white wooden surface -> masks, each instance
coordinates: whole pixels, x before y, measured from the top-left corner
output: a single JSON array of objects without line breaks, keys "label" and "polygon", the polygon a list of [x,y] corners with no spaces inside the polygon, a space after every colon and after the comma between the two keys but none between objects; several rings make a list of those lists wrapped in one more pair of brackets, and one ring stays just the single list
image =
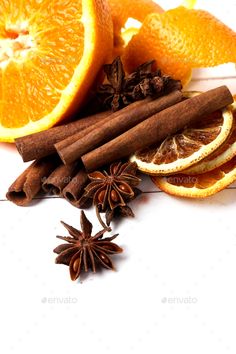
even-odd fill
[{"label": "white wooden surface", "polygon": [[[124,255],[115,259],[117,273],[103,271],[100,275],[89,275],[74,283],[70,281],[67,267],[55,265],[52,251],[59,243],[55,237],[58,233],[65,236],[65,231],[58,221],[62,220],[79,227],[79,211],[60,199],[51,198],[40,202],[29,208],[19,208],[5,200],[5,193],[9,184],[25,167],[13,146],[0,144],[0,158],[2,169],[0,173],[0,258],[1,280],[0,303],[1,335],[0,350],[3,354],[33,353],[38,354],[44,351],[61,354],[74,351],[84,353],[152,353],[171,354],[175,353],[190,354],[208,353],[221,354],[235,354],[236,296],[235,280],[236,264],[236,237],[235,220],[236,190],[234,186],[206,200],[192,201],[173,198],[158,191],[147,177],[141,186],[145,192],[132,206],[136,214],[135,220],[126,220],[114,225],[114,232],[120,234],[117,241],[124,249]],[[204,90],[226,83],[236,94],[236,78],[234,64],[218,69],[196,71],[189,89]],[[235,26],[235,10],[231,11],[230,2],[235,9],[236,1],[199,1],[199,5],[211,10],[231,26]],[[92,209],[87,212],[95,228],[99,227]],[[158,1],[166,8],[178,3],[178,1]]]}]

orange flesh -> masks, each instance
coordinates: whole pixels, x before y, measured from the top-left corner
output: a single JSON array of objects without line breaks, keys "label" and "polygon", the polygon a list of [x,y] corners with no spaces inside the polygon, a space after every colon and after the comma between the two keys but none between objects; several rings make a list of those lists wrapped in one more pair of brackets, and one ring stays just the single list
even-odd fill
[{"label": "orange flesh", "polygon": [[82,8],[81,1],[76,2],[68,0],[60,1],[55,4],[55,0],[44,0],[41,4],[36,0],[23,1],[19,0],[1,0],[0,5],[0,123],[7,128],[16,128],[27,124],[31,121],[36,121],[51,112],[60,100],[62,91],[67,87],[82,57],[84,48],[84,29],[81,20]]}]

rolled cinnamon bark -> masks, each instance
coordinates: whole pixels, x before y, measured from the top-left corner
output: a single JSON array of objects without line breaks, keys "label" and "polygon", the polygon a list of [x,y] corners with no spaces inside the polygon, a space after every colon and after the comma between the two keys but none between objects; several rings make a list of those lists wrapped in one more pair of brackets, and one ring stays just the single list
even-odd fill
[{"label": "rolled cinnamon bark", "polygon": [[78,163],[72,163],[74,164],[66,165],[62,164],[55,169],[44,182],[42,186],[44,191],[47,193],[50,193],[56,195],[62,195],[63,190],[72,180],[76,172],[77,167]]},{"label": "rolled cinnamon bark", "polygon": [[162,141],[169,135],[174,134],[179,130],[190,124],[195,122],[203,118],[207,115],[232,103],[233,103],[233,98],[229,90],[226,86],[222,86],[181,102],[159,113],[154,115],[143,122],[134,127],[123,134],[100,147],[88,153],[82,157],[82,161],[87,171],[93,171],[105,165],[114,161],[131,155],[140,149],[146,148]]},{"label": "rolled cinnamon bark", "polygon": [[[66,154],[68,146],[70,150],[76,148],[77,142],[79,141],[86,136],[93,136],[94,131],[101,128],[101,127],[104,123],[108,123],[110,120],[115,119],[120,116],[121,112],[123,114],[129,110],[131,106],[129,106],[119,111],[115,112],[110,115],[104,119],[101,123],[102,124],[96,123],[98,124],[91,126],[93,127],[89,127],[82,131],[74,134],[63,140],[62,140],[55,144],[55,148],[58,153],[61,154],[61,158],[64,163],[66,163],[64,159],[63,160],[63,156],[64,150]],[[134,105],[138,108],[140,104],[141,101],[135,103],[131,105],[134,106]],[[152,100],[149,98],[147,99],[146,99],[145,103],[150,100]]]},{"label": "rolled cinnamon bark", "polygon": [[138,101],[119,111],[112,114],[100,124],[95,126],[90,133],[83,132],[87,134],[81,135],[80,133],[56,144],[55,145],[57,151],[62,160],[65,164],[69,164],[79,159],[83,155],[88,152],[114,138],[156,113],[169,107],[178,102],[180,102],[183,96],[181,92],[177,90],[167,95],[156,99],[148,98],[142,101]]},{"label": "rolled cinnamon bark", "polygon": [[64,189],[63,191],[63,195],[67,201],[68,201],[73,205],[79,207],[81,207],[81,198],[84,191],[85,186],[88,184],[89,180],[88,175],[83,167],[81,169],[71,181]]},{"label": "rolled cinnamon bark", "polygon": [[107,117],[112,113],[108,111],[106,112],[98,113],[98,114],[81,119],[71,123],[52,128],[48,130],[23,137],[19,138],[15,140],[17,149],[25,162],[30,161],[44,157],[54,153],[56,151],[54,145],[58,142],[74,134],[103,121]]},{"label": "rolled cinnamon bark", "polygon": [[59,163],[59,159],[55,156],[49,156],[39,160],[34,161],[16,180],[10,187],[6,195],[7,199],[12,202],[19,206],[27,206],[33,199],[38,193],[41,189],[44,179],[48,177],[53,170],[57,167]]}]

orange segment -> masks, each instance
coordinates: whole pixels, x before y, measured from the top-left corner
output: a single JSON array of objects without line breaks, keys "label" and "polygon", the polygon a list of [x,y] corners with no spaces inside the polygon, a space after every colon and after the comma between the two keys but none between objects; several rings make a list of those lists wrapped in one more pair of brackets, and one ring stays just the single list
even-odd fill
[{"label": "orange segment", "polygon": [[0,141],[12,142],[15,138],[49,128],[59,121],[67,117],[81,106],[103,65],[110,60],[113,45],[112,22],[108,4],[106,0],[69,0],[65,1],[37,0],[2,0],[0,6]]},{"label": "orange segment", "polygon": [[179,7],[160,14],[155,13],[147,16],[138,34],[132,38],[125,51],[123,60],[129,72],[142,63],[151,59],[156,59],[157,65],[163,72],[181,80],[185,84],[189,81],[192,68],[212,66],[230,62],[236,62],[236,33],[222,23],[208,12],[200,10],[191,10],[184,7]]},{"label": "orange segment", "polygon": [[221,166],[217,168],[210,172],[198,175],[191,175],[182,174],[174,175],[167,177],[152,177],[153,182],[162,190],[167,193],[175,196],[193,198],[204,198],[215,194],[220,191],[224,189],[231,184],[236,180],[236,156],[233,159]]},{"label": "orange segment", "polygon": [[[22,80],[21,73],[18,67],[11,61],[8,66],[2,72],[2,87],[3,85],[2,100],[3,104],[2,108],[2,112],[1,123],[4,127],[9,128],[17,128],[25,125],[29,123],[28,112],[28,107],[24,99],[25,98],[24,85],[22,85]],[[12,119],[14,117],[18,118],[16,120]]]}]

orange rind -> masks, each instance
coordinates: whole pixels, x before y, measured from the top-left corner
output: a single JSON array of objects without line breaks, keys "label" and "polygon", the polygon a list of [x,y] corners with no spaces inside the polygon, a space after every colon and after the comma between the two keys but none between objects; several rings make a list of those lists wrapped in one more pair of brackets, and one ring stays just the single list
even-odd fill
[{"label": "orange rind", "polygon": [[173,78],[181,80],[184,85],[188,83],[191,77],[192,68],[211,67],[230,62],[236,62],[236,33],[208,12],[201,10],[188,9],[182,6],[168,11],[161,14],[156,13],[148,15],[145,19],[137,35],[133,36],[131,40],[124,51],[123,60],[127,71],[132,72],[138,65],[151,59],[155,59],[158,67],[166,74],[170,74]]}]

